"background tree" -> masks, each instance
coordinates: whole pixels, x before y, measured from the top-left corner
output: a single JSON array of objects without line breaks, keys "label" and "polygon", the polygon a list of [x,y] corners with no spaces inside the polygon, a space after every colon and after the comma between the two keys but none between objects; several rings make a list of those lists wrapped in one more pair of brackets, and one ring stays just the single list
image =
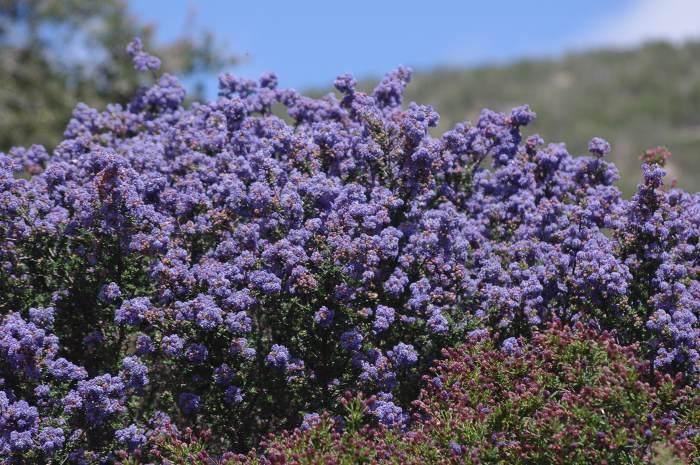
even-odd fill
[{"label": "background tree", "polygon": [[220,70],[236,61],[235,57],[221,51],[211,33],[204,31],[189,33],[163,45],[153,44],[155,27],[143,22],[129,11],[127,2],[123,0],[0,0],[0,107],[0,150],[6,150],[15,145],[42,144],[50,148],[60,139],[73,107],[80,101],[101,108],[107,103],[126,103],[137,87],[141,79],[135,71],[125,50],[126,44],[135,36],[141,37],[147,49],[161,58],[166,70],[181,77],[193,79],[202,72]]}]

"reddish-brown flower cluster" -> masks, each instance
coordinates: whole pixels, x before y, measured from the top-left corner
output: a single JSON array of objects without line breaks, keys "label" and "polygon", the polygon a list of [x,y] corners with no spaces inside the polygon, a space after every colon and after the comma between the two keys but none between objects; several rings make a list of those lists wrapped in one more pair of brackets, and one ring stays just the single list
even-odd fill
[{"label": "reddish-brown flower cluster", "polygon": [[[516,341],[518,351],[497,347],[489,336],[477,337],[465,345],[444,351],[445,359],[435,365],[417,402],[412,429],[405,433],[381,427],[341,428],[343,421],[326,415],[315,418],[311,425],[271,437],[261,454],[253,451],[246,457],[231,458],[229,464],[342,464],[346,463],[411,464],[501,463],[534,464],[649,463],[662,453],[687,462],[697,461],[700,441],[696,430],[700,416],[700,397],[678,377],[650,373],[648,362],[637,359],[635,346],[620,346],[611,335],[580,326],[572,328],[555,325],[543,332],[536,333],[530,342]],[[355,406],[366,411],[371,400],[355,402]]]},{"label": "reddish-brown flower cluster", "polygon": [[680,457],[690,457],[695,447],[691,441],[692,423],[681,413],[686,409],[698,408],[698,399],[679,376],[675,378],[657,373],[648,380],[649,363],[635,358],[636,346],[619,346],[608,332],[598,336],[593,330],[579,327],[575,329],[554,326],[547,331],[535,334],[530,342],[516,354],[494,349],[492,340],[485,338],[444,352],[445,360],[437,365],[435,372],[417,404],[427,420],[425,424],[432,437],[448,437],[477,463],[496,457],[509,463],[618,463],[623,456],[646,461],[660,448],[670,448]]}]

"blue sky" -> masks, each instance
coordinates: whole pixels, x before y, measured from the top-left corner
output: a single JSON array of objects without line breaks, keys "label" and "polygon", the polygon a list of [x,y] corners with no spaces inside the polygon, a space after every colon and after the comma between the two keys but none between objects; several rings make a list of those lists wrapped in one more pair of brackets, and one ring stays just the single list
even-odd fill
[{"label": "blue sky", "polygon": [[[158,27],[157,40],[168,40],[191,30],[205,27],[211,29],[225,46],[246,58],[232,72],[254,78],[271,69],[277,73],[283,86],[301,89],[316,86],[327,86],[339,73],[350,72],[357,76],[378,76],[400,64],[408,65],[419,70],[441,65],[464,66],[507,61],[528,56],[555,56],[566,51],[596,46],[628,46],[652,37],[679,40],[700,33],[700,0],[461,0],[388,1],[380,0],[355,0],[351,2],[310,0],[298,1],[261,0],[147,0],[130,2],[133,12]],[[215,86],[213,75],[209,81]]]}]

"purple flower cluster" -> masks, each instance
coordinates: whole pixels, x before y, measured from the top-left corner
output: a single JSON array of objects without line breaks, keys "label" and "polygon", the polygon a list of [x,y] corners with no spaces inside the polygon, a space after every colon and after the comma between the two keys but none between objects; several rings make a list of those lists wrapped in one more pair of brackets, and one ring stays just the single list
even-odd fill
[{"label": "purple flower cluster", "polygon": [[11,313],[4,318],[0,325],[0,360],[4,369],[1,375],[21,379],[38,380],[41,375],[42,368],[48,365],[55,366],[54,358],[59,350],[59,341],[57,337],[32,323],[25,321],[18,313]]},{"label": "purple flower cluster", "polygon": [[290,360],[290,356],[289,352],[287,348],[281,345],[275,344],[265,359],[268,364],[276,368],[281,369],[286,368]]},{"label": "purple flower cluster", "polygon": [[144,49],[143,44],[140,38],[136,38],[127,45],[127,52],[133,61],[135,69],[140,71],[153,70],[159,70],[161,63],[160,59],[145,52]]},{"label": "purple flower cluster", "polygon": [[[376,404],[377,416],[392,424],[416,394],[410,387],[445,346],[493,328],[509,353],[518,349],[514,339],[551,320],[588,321],[617,333],[622,342],[640,342],[658,369],[700,376],[700,196],[663,186],[663,167],[647,160],[637,194],[627,201],[616,187],[617,169],[603,158],[611,149],[601,138],[590,141],[590,156],[572,157],[562,144],[547,144],[538,136],[523,137],[520,131],[536,117],[526,105],[505,114],[484,110],[474,123],[465,122],[437,137],[431,134],[439,119],[432,107],[402,102],[411,71],[402,67],[385,77],[370,94],[359,91],[352,76],[340,76],[335,83],[339,93],[315,99],[279,87],[273,74],[256,81],[221,75],[218,99],[184,108],[185,91],[173,76],[162,75],[124,106],[111,105],[102,111],[78,104],[62,141],[49,157],[40,147],[0,154],[0,330],[0,388],[14,404],[37,410],[42,423],[63,431],[2,427],[2,453],[20,461],[26,445],[52,453],[64,446],[76,453],[106,457],[106,436],[132,448],[142,444],[138,431],[149,432],[145,419],[159,410],[186,424],[196,416],[238,450],[255,443],[271,427],[296,421],[304,410],[338,409],[338,395],[348,389],[386,396]],[[137,69],[158,69],[155,61],[136,40],[128,48]]]},{"label": "purple flower cluster", "polygon": [[407,421],[408,415],[404,413],[402,408],[396,405],[393,401],[392,395],[388,393],[380,393],[377,400],[374,401],[370,406],[370,411],[376,418],[379,423],[391,428],[402,427]]},{"label": "purple flower cluster", "polygon": [[146,438],[142,431],[135,425],[131,424],[126,428],[115,431],[115,438],[117,442],[125,446],[128,450],[132,451],[142,445],[146,442]]},{"label": "purple flower cluster", "polygon": [[184,392],[179,395],[178,400],[178,404],[184,415],[194,415],[200,408],[201,402],[201,398],[196,394],[189,392]]},{"label": "purple flower cluster", "polygon": [[150,304],[149,299],[145,297],[139,297],[125,301],[116,311],[114,321],[117,324],[122,324],[137,325],[143,321]]},{"label": "purple flower cluster", "polygon": [[81,416],[88,423],[94,425],[100,425],[115,415],[124,412],[126,407],[126,386],[120,377],[104,374],[91,379],[79,381],[76,388],[67,393],[63,401],[64,413]]},{"label": "purple flower cluster", "polygon": [[382,305],[379,305],[375,311],[375,319],[373,324],[373,328],[375,332],[382,332],[388,330],[393,323],[395,319],[395,311],[393,308]]},{"label": "purple flower cluster", "polygon": [[399,343],[393,349],[388,352],[388,356],[393,362],[395,367],[409,367],[415,365],[418,360],[418,355],[413,346],[409,344]]},{"label": "purple flower cluster", "polygon": [[12,402],[5,392],[0,391],[0,411],[2,414],[0,417],[0,455],[6,457],[15,452],[23,452],[33,447],[34,437],[38,432],[39,416],[37,408],[29,405],[26,401],[22,400]]},{"label": "purple flower cluster", "polygon": [[132,356],[126,356],[122,362],[122,369],[120,372],[120,376],[125,382],[127,388],[139,391],[143,389],[149,383],[148,374],[148,368],[140,361],[138,357]]}]

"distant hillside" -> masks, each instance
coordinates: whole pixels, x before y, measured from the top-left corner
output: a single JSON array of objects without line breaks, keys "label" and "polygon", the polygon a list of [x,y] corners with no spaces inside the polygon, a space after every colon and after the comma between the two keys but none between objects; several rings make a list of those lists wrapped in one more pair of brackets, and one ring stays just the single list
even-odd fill
[{"label": "distant hillside", "polygon": [[[605,137],[613,146],[612,157],[622,172],[622,188],[629,194],[635,187],[639,178],[639,153],[652,146],[665,145],[673,152],[670,168],[671,176],[677,178],[680,186],[693,191],[700,191],[700,41],[679,46],[656,42],[631,51],[594,51],[568,55],[556,60],[524,60],[510,65],[481,67],[473,69],[443,69],[416,73],[407,93],[410,101],[433,105],[441,116],[441,131],[465,119],[474,121],[482,108],[506,110],[527,102],[539,117],[529,131],[540,133],[547,141],[564,141],[573,155],[585,153],[588,140],[593,136]],[[363,87],[372,87],[368,81]]]}]

